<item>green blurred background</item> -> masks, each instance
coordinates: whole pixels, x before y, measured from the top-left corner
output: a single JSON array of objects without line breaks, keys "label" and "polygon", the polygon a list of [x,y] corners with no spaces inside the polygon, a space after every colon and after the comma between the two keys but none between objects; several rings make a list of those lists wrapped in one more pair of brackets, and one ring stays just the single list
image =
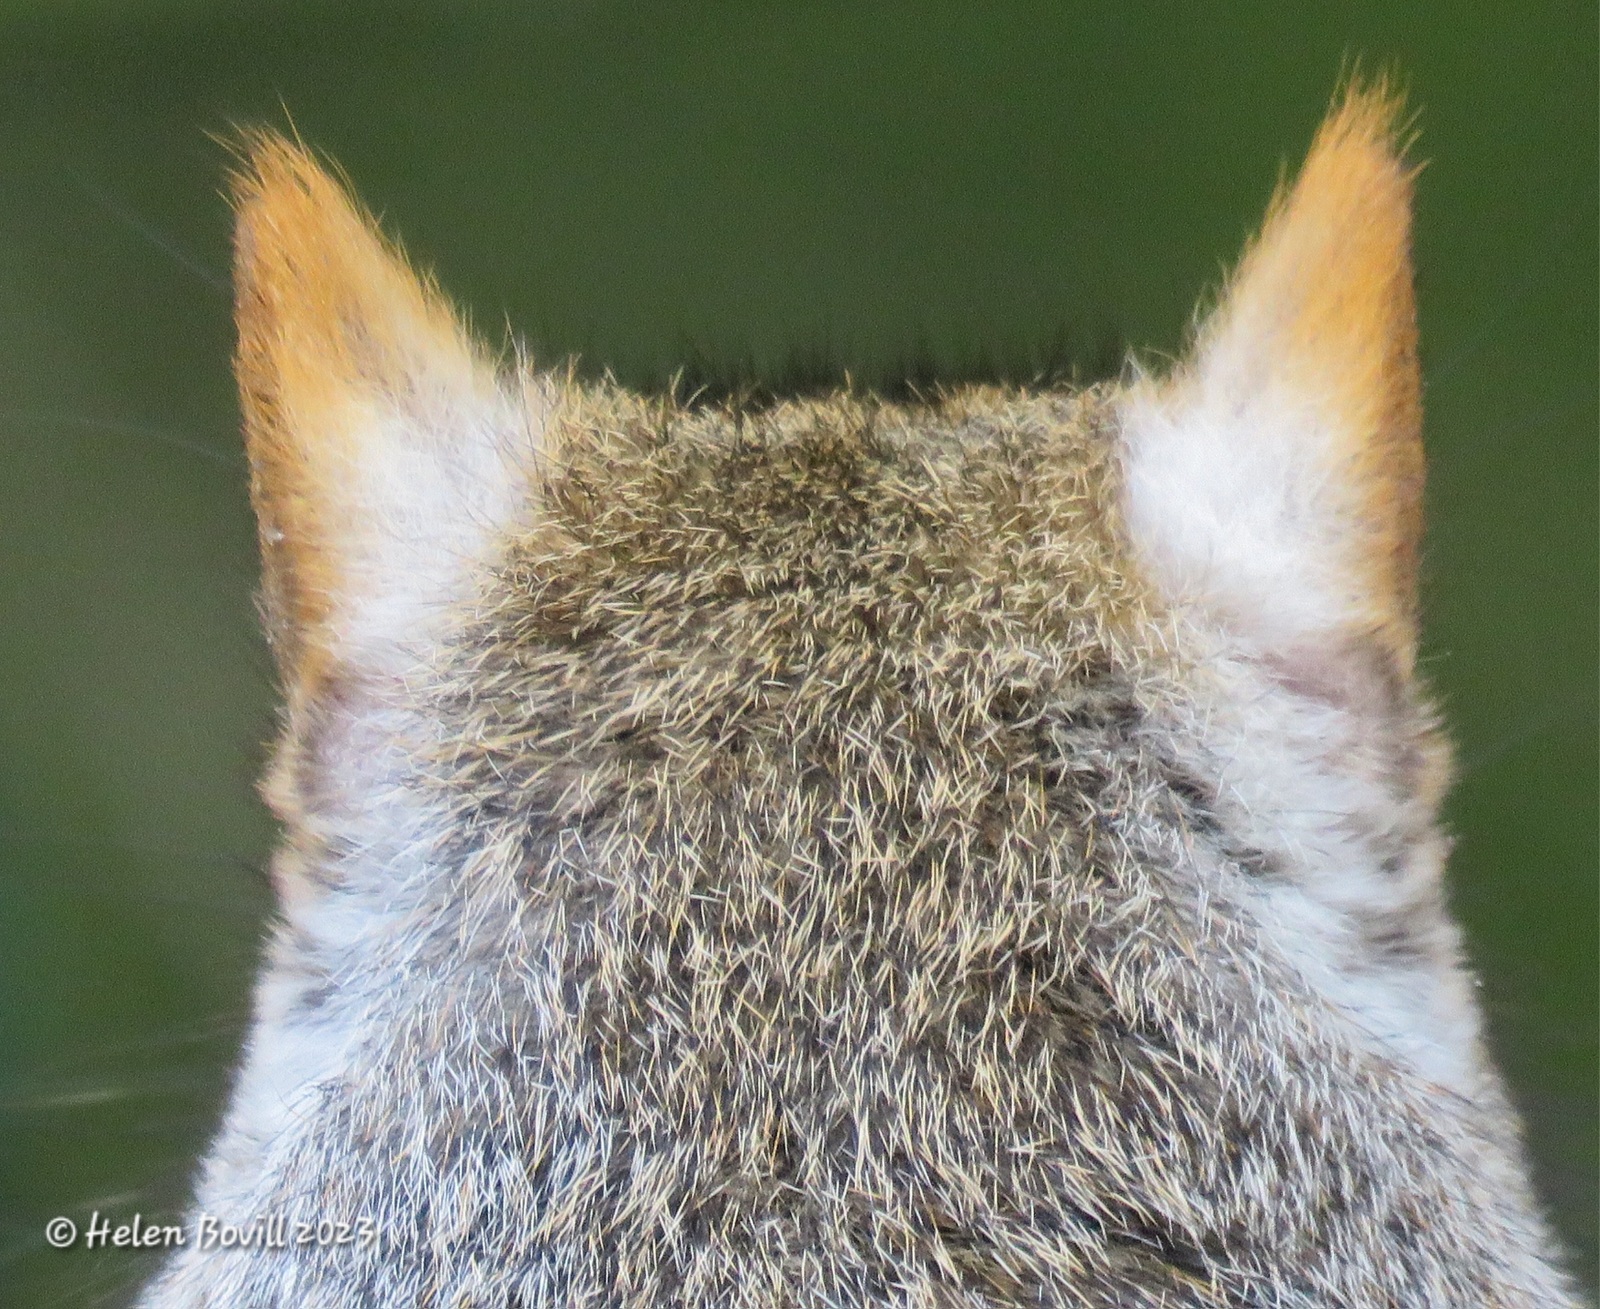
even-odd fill
[{"label": "green blurred background", "polygon": [[173,1216],[220,1102],[240,1036],[268,895],[260,873],[272,834],[251,789],[272,724],[271,674],[251,609],[255,562],[231,385],[224,149],[208,136],[237,123],[292,122],[346,167],[362,194],[496,339],[506,322],[552,357],[573,350],[638,382],[683,363],[768,376],[809,352],[872,378],[905,364],[942,376],[1071,361],[1093,374],[1119,346],[1175,351],[1197,298],[1236,254],[1285,162],[1298,160],[1348,59],[1402,69],[1423,133],[1417,240],[1431,454],[1428,667],[1462,748],[1453,895],[1482,975],[1494,1042],[1525,1113],[1543,1194],[1591,1287],[1596,1261],[1596,829],[1597,33],[1594,3],[1277,5],[801,4],[246,5],[64,2],[0,5],[0,1304],[116,1304],[144,1270],[130,1255],[49,1251],[41,1227],[55,1213]]}]

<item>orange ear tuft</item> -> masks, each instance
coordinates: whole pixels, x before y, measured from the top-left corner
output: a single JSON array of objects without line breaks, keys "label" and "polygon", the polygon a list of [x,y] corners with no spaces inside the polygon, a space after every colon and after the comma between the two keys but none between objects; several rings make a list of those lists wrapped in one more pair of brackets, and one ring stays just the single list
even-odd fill
[{"label": "orange ear tuft", "polygon": [[338,615],[368,587],[374,533],[396,529],[395,494],[383,481],[404,476],[422,448],[443,443],[451,398],[493,392],[493,371],[479,356],[452,312],[307,152],[279,135],[262,132],[245,139],[245,166],[232,179],[236,209],[237,372],[263,558],[265,602],[270,639],[290,683],[315,682],[338,642]]},{"label": "orange ear tuft", "polygon": [[1413,168],[1397,139],[1402,109],[1400,99],[1383,81],[1372,87],[1350,86],[1322,125],[1296,182],[1275,197],[1260,236],[1247,251],[1220,309],[1201,336],[1198,371],[1225,375],[1241,391],[1292,389],[1320,411],[1332,444],[1318,459],[1350,499],[1340,510],[1349,518],[1361,588],[1369,599],[1368,618],[1408,666],[1414,654],[1417,557],[1421,532],[1424,471],[1416,318],[1410,251]]}]

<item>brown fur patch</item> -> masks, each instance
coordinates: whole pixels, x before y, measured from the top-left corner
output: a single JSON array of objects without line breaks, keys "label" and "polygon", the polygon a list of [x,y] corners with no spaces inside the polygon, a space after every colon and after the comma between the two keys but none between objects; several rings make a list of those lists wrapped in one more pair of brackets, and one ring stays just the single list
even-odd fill
[{"label": "brown fur patch", "polygon": [[1406,161],[1397,134],[1402,101],[1385,81],[1369,86],[1352,84],[1323,123],[1297,180],[1276,194],[1259,237],[1248,249],[1201,348],[1227,337],[1259,342],[1266,366],[1288,369],[1294,383],[1323,406],[1342,444],[1333,454],[1340,482],[1354,490],[1348,511],[1358,521],[1360,592],[1371,597],[1370,622],[1408,670],[1416,647],[1416,569],[1421,530],[1424,473],[1416,318],[1410,255],[1410,218],[1415,167]]},{"label": "brown fur patch", "polygon": [[337,645],[337,614],[359,582],[351,570],[373,507],[361,503],[361,466],[386,412],[403,408],[417,388],[478,385],[486,368],[444,298],[410,268],[403,255],[305,149],[272,132],[259,132],[244,139],[242,167],[231,178],[236,209],[235,266],[238,345],[236,364],[263,560],[267,629],[289,687],[315,686]]}]

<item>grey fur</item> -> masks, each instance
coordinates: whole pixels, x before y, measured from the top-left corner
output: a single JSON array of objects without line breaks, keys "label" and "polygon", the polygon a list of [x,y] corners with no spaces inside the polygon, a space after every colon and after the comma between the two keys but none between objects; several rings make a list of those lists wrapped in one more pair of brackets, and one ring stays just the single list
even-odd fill
[{"label": "grey fur", "polygon": [[[200,1211],[374,1223],[375,1245],[179,1254],[145,1295],[147,1309],[181,1306],[997,1306],[1546,1306],[1575,1304],[1527,1191],[1512,1114],[1476,1045],[1462,1052],[1469,1090],[1447,1089],[1351,1017],[1283,947],[1262,906],[1303,877],[1308,854],[1234,801],[1215,708],[1242,685],[1265,704],[1306,700],[1270,668],[1208,674],[1130,566],[1120,532],[1115,396],[966,392],[921,407],[874,406],[839,397],[758,414],[688,411],[574,383],[527,515],[400,680],[343,670],[333,692],[295,710],[274,785],[294,872],[326,900],[325,929],[278,932],[251,1054],[322,1040],[324,1075],[265,1130],[248,1069],[199,1191]],[[1362,709],[1384,800],[1342,831],[1397,887],[1395,906],[1361,910],[1337,966],[1403,991],[1462,978],[1438,887],[1437,783],[1418,781],[1443,750],[1419,693],[1376,689]]]}]

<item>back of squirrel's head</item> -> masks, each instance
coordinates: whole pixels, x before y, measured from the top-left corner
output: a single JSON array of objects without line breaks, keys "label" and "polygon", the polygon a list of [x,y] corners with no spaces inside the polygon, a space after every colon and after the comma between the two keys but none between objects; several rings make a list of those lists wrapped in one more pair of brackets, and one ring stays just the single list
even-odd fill
[{"label": "back of squirrel's head", "polygon": [[[284,903],[249,1059],[204,1191],[275,1213],[310,1195],[327,1213],[375,1217],[388,1244],[381,1253],[302,1252],[318,1277],[408,1303],[460,1297],[549,1303],[1279,1303],[1503,1303],[1498,1287],[1555,1287],[1442,896],[1444,747],[1415,674],[1423,458],[1409,238],[1412,173],[1397,140],[1397,100],[1382,85],[1345,92],[1179,362],[1081,391],[965,387],[900,404],[849,391],[757,408],[691,405],[492,356],[304,149],[271,134],[250,138],[237,182],[239,373],[263,559],[265,617],[286,693],[286,732],[266,793],[288,829],[275,874]],[[275,1292],[300,1274],[274,1252],[239,1275]]]},{"label": "back of squirrel's head", "polygon": [[[1027,656],[1065,682],[1109,676],[1184,687],[1199,749],[1237,752],[1232,736],[1260,736],[1262,705],[1291,725],[1316,719],[1351,744],[1306,766],[1432,808],[1443,774],[1414,689],[1422,455],[1409,233],[1412,172],[1396,143],[1398,101],[1383,85],[1346,91],[1182,360],[1165,375],[1075,394],[970,387],[904,406],[843,393],[752,413],[649,399],[525,363],[503,368],[304,149],[270,133],[250,137],[237,179],[239,372],[264,563],[265,613],[294,723],[309,721],[351,685],[457,686],[498,662],[560,657],[587,686],[605,670],[619,702],[783,736],[786,713],[830,719],[918,660],[930,671],[919,695],[957,695],[967,661]],[[586,729],[542,741],[517,725],[522,704],[462,686],[524,751],[558,753]],[[1260,779],[1230,778],[1256,816],[1305,803],[1315,778],[1274,795],[1275,755]],[[790,707],[745,719],[754,687],[781,683]],[[273,790],[283,808],[295,805],[285,765]]]}]

